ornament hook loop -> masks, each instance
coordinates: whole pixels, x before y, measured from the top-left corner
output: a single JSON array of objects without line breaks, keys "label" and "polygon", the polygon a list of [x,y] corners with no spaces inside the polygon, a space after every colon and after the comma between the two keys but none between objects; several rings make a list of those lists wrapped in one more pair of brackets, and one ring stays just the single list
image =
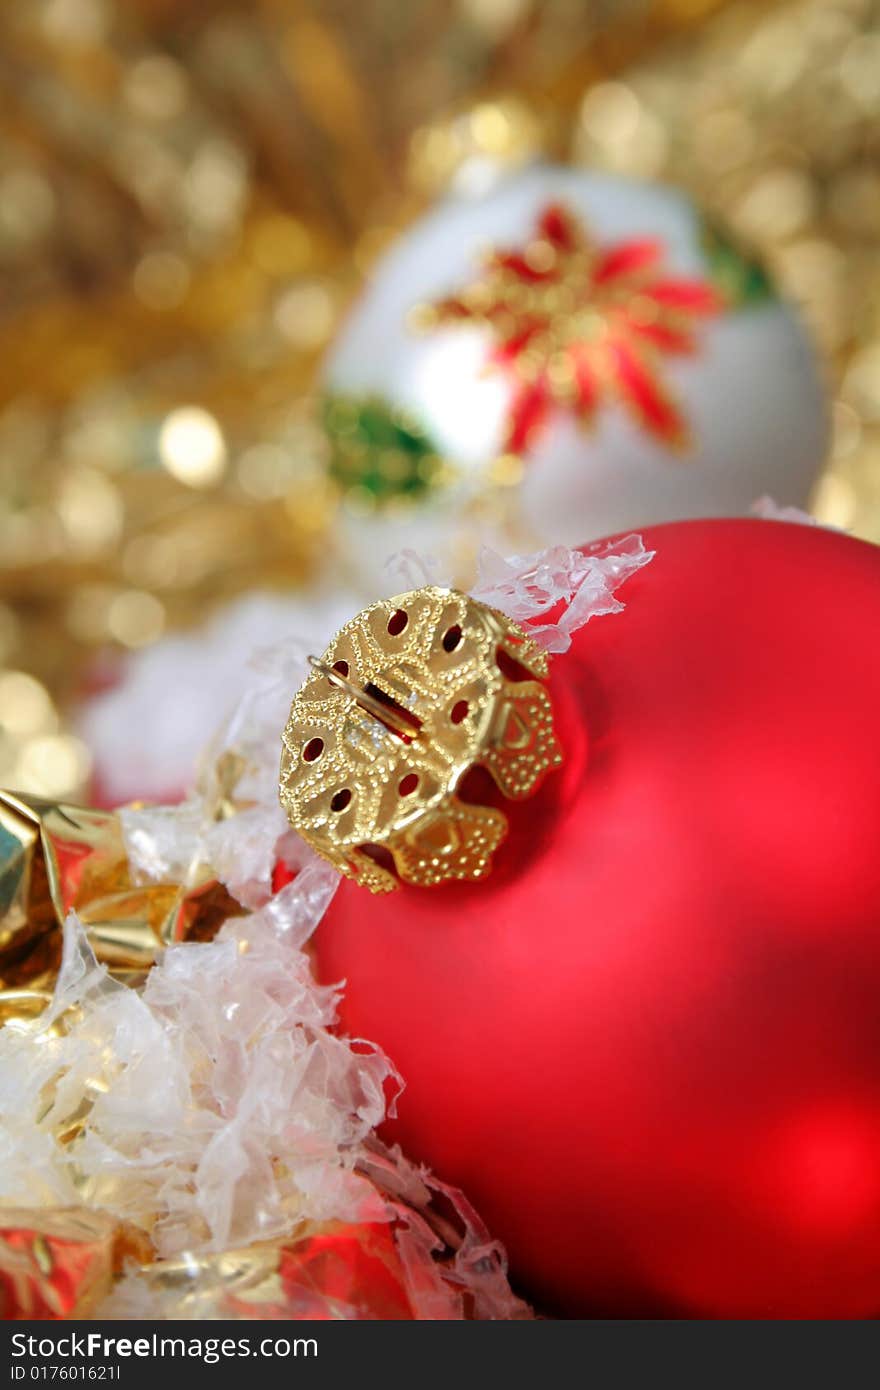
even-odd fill
[{"label": "ornament hook loop", "polygon": [[398,710],[394,701],[389,699],[387,703],[381,700],[366,687],[358,687],[332,666],[310,654],[307,659],[311,667],[327,679],[331,685],[344,692],[361,708],[404,740],[409,741],[418,734],[417,720],[409,722],[398,714]]}]

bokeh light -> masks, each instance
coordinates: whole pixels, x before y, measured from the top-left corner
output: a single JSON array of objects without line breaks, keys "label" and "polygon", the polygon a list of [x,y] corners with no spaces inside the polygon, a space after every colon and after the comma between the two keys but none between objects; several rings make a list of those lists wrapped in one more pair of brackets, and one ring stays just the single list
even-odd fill
[{"label": "bokeh light", "polygon": [[165,467],[175,478],[191,487],[203,487],[214,483],[222,476],[226,461],[226,448],[222,432],[215,418],[209,412],[197,407],[191,406],[178,408],[167,416],[161,427],[158,444],[160,457]]}]

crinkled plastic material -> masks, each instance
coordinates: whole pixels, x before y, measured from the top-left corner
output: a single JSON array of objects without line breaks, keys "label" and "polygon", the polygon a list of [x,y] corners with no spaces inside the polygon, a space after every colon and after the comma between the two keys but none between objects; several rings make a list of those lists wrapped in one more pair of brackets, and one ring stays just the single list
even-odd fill
[{"label": "crinkled plastic material", "polygon": [[0,1178],[1,1200],[22,1206],[63,1205],[83,1200],[149,1231],[160,1254],[171,1255],[187,1249],[218,1249],[286,1233],[294,1220],[365,1220],[380,1206],[370,1185],[355,1172],[357,1151],[385,1114],[384,1085],[397,1086],[393,1067],[376,1049],[349,1045],[330,1032],[336,992],[316,985],[301,946],[336,886],[333,871],[314,864],[262,911],[227,923],[213,943],[169,947],[140,993],[116,983],[96,964],[76,916],[66,923],[64,960],[52,1006],[33,1027],[0,1031],[0,1138],[5,1160]]},{"label": "crinkled plastic material", "polygon": [[807,512],[797,507],[779,505],[770,495],[764,495],[753,503],[750,509],[752,515],[760,519],[788,522],[812,526],[817,526],[821,524],[818,520]]},{"label": "crinkled plastic material", "polygon": [[609,542],[602,542],[583,551],[558,545],[531,555],[505,558],[484,547],[479,555],[477,580],[471,591],[474,597],[528,627],[531,636],[550,653],[564,653],[571,644],[572,634],[595,617],[620,612],[625,605],[616,597],[617,588],[651,560],[655,552],[646,550],[641,537],[635,534]]},{"label": "crinkled plastic material", "polygon": [[260,907],[270,896],[272,873],[282,848],[285,861],[298,869],[315,858],[290,830],[277,796],[280,732],[286,720],[293,692],[302,683],[308,670],[306,645],[292,638],[275,647],[260,650],[249,659],[250,684],[233,711],[214,736],[204,754],[198,783],[188,800],[176,806],[124,808],[119,812],[132,871],[145,882],[185,877],[198,864],[209,863],[230,892],[247,907]]},{"label": "crinkled plastic material", "polygon": [[[287,1294],[276,1316],[339,1316],[376,1316],[369,1281],[350,1305],[337,1297],[340,1280],[350,1292],[361,1265],[368,1274],[376,1243],[363,1250],[367,1226],[390,1222],[398,1279],[413,1317],[527,1316],[527,1308],[509,1291],[503,1254],[461,1198],[380,1145],[373,1134],[400,1082],[390,1062],[373,1045],[341,1039],[332,1032],[337,990],[316,984],[303,946],[334,892],[337,877],[327,865],[313,862],[257,912],[230,920],[210,944],[188,943],[168,948],[139,992],[116,982],[97,963],[75,913],[65,923],[64,956],[52,1004],[38,1020],[0,1031],[0,1201],[28,1209],[84,1206],[130,1224],[150,1236],[158,1261],[134,1268],[96,1316],[257,1316],[240,1285],[247,1268],[252,1295],[266,1269],[267,1242],[276,1242],[273,1258],[287,1274]],[[357,1228],[342,1245],[322,1236],[320,1265],[337,1292],[302,1282],[302,1248],[296,1232],[337,1221]],[[429,1207],[441,1191],[460,1220],[451,1245]],[[187,1274],[187,1312],[179,1307],[181,1271]]]}]

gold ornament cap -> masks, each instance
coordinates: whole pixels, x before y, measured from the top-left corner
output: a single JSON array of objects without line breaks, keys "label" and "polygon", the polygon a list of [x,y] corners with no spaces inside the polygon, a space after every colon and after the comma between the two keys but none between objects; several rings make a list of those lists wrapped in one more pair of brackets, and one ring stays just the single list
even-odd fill
[{"label": "gold ornament cap", "polygon": [[279,796],[293,828],[340,871],[375,892],[389,892],[402,881],[427,887],[451,879],[479,880],[490,871],[492,855],[508,831],[504,811],[462,799],[459,793],[464,776],[477,764],[488,770],[503,795],[516,801],[528,797],[563,758],[554,732],[551,700],[542,680],[547,676],[548,656],[515,622],[462,592],[427,586],[371,605],[350,621],[337,634],[294,699],[283,739]]}]

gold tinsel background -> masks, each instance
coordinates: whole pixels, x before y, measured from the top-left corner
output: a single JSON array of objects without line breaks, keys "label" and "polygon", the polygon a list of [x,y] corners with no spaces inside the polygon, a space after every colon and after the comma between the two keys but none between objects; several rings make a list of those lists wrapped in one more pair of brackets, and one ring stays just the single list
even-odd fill
[{"label": "gold tinsel background", "polygon": [[359,280],[388,239],[452,180],[476,178],[487,160],[517,162],[540,150],[578,162],[679,183],[756,245],[805,315],[824,353],[834,406],[834,445],[813,503],[820,519],[880,541],[880,2],[870,0],[320,0],[27,0],[0,13],[0,784],[54,797],[81,795],[89,776],[89,752],[70,732],[65,717],[99,651],[133,649],[201,616],[216,601],[248,586],[296,583],[307,574],[332,523],[334,499],[325,480],[309,395],[316,363]]}]

